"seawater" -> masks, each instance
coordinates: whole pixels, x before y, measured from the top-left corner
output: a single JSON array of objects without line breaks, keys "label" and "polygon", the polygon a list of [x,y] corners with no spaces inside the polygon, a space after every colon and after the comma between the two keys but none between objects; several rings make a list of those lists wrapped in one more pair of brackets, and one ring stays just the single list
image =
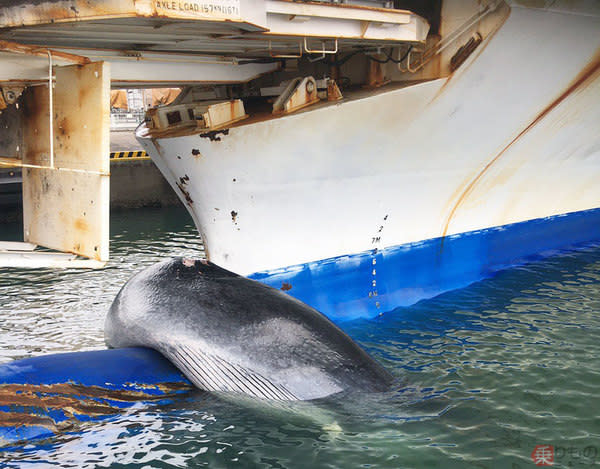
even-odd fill
[{"label": "seawater", "polygon": [[[340,395],[310,403],[303,413],[279,411],[224,400],[198,390],[164,405],[141,404],[103,421],[85,423],[81,428],[10,451],[0,451],[0,465],[7,467],[58,467],[171,468],[179,467],[342,468],[360,467],[419,468],[536,468],[532,455],[537,445],[551,445],[554,451],[554,467],[600,466],[600,245],[591,245],[538,262],[506,270],[492,278],[373,319],[341,324],[345,330],[398,378],[391,392],[373,395]],[[111,262],[100,271],[3,269],[0,275],[0,362],[50,353],[103,348],[103,321],[109,305],[125,281],[137,271],[172,255],[202,256],[204,251],[188,215],[181,209],[116,212],[111,217]],[[2,239],[19,237],[17,225],[3,225]]]}]

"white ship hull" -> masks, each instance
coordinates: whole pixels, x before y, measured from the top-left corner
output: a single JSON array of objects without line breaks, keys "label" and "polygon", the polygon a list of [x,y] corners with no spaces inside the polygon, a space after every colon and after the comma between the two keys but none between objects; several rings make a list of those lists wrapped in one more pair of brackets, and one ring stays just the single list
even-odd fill
[{"label": "white ship hull", "polygon": [[[137,137],[190,211],[213,262],[243,275],[253,275],[269,283],[290,285],[290,292],[339,319],[388,310],[481,278],[489,271],[511,263],[511,256],[523,257],[541,250],[600,238],[600,171],[600,13],[589,7],[584,13],[513,7],[506,22],[474,52],[460,68],[448,77],[371,94],[282,117],[235,126],[223,132],[151,138],[141,126]],[[405,289],[391,278],[411,277],[390,253],[420,246],[424,240],[435,240],[440,250],[457,236],[575,212],[588,214],[588,225],[577,224],[554,235],[555,244],[533,243],[525,252],[498,245],[510,257],[492,264],[480,250],[471,250],[472,264],[490,267],[462,270],[457,263],[442,267],[431,252],[421,263],[431,270],[420,283],[413,279]],[[329,292],[307,294],[308,288],[343,287],[344,277],[354,284],[340,300],[323,299]],[[340,285],[318,278],[323,264],[338,266],[326,275],[339,276]],[[436,271],[447,273],[436,280]],[[354,264],[360,273],[352,273]]]}]

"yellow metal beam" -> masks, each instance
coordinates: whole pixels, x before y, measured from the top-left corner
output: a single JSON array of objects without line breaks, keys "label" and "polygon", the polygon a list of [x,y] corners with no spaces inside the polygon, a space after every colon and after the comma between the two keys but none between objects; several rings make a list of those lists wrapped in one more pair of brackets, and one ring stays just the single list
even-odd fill
[{"label": "yellow metal beam", "polygon": [[3,51],[16,53],[44,57],[48,57],[48,53],[55,57],[78,64],[87,64],[92,61],[87,57],[41,47],[23,44],[2,40],[0,40],[0,51]]},{"label": "yellow metal beam", "polygon": [[23,163],[21,159],[17,158],[7,157],[0,157],[0,166],[12,167],[16,167],[38,169],[44,169],[60,171],[71,172],[83,174],[89,174],[103,176],[110,176],[109,172],[80,169],[72,168],[56,167],[44,165],[40,165]]}]

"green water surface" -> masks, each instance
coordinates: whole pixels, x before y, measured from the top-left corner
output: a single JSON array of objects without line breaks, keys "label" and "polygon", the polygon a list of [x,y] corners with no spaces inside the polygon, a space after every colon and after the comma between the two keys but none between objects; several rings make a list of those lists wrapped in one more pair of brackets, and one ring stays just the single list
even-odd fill
[{"label": "green water surface", "polygon": [[[118,415],[16,450],[0,452],[0,465],[7,467],[82,467],[165,468],[178,467],[349,468],[353,467],[460,468],[536,468],[531,455],[537,444],[554,446],[554,467],[583,467],[600,465],[600,344],[600,246],[589,246],[539,262],[507,270],[489,279],[377,318],[342,324],[343,328],[396,376],[397,382],[389,393],[370,395],[339,395],[310,404],[298,412],[274,410],[221,399],[200,391],[158,406],[138,405]],[[50,353],[104,348],[103,325],[105,313],[122,284],[136,271],[172,255],[200,256],[204,252],[188,215],[182,209],[122,211],[111,216],[111,262],[101,271],[3,269],[0,273],[0,362]],[[19,227],[5,224],[2,238],[18,237]]]}]

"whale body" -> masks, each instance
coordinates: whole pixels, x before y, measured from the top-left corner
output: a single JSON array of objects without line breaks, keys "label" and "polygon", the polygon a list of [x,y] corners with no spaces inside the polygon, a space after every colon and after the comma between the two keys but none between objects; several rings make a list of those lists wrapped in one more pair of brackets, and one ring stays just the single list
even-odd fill
[{"label": "whale body", "polygon": [[230,272],[207,261],[175,258],[154,265],[135,275],[124,285],[111,306],[105,322],[105,341],[110,348],[141,346],[157,350],[171,361],[200,389],[215,392],[235,393],[269,400],[310,400],[349,390],[372,392],[387,390],[392,380],[391,375],[324,315],[281,291]]}]

